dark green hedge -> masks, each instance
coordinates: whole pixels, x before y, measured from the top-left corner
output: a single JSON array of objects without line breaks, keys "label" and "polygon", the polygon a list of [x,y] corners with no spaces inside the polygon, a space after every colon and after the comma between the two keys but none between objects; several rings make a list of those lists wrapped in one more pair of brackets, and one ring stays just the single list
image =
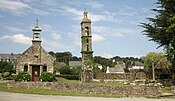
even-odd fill
[{"label": "dark green hedge", "polygon": [[70,80],[79,80],[80,79],[79,75],[67,75],[63,74],[65,75],[62,74],[60,75],[56,75],[56,77],[60,77]]},{"label": "dark green hedge", "polygon": [[47,72],[42,72],[40,76],[40,78],[42,81],[43,82],[52,82],[56,80],[55,75],[53,73]]}]

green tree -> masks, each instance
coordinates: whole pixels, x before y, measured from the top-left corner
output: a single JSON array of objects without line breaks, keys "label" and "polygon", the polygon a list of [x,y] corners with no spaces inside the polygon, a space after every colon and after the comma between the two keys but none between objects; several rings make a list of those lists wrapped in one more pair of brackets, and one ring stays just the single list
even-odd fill
[{"label": "green tree", "polygon": [[153,18],[147,18],[149,21],[149,23],[141,23],[141,26],[146,29],[142,32],[145,32],[144,35],[151,39],[148,40],[156,42],[159,46],[160,47],[164,47],[164,48],[166,51],[168,59],[170,60],[173,66],[174,69],[175,67],[175,0],[158,0],[156,4],[158,5],[156,9],[151,9],[156,12],[156,16]]},{"label": "green tree", "polygon": [[168,70],[169,69],[171,65],[169,61],[167,60],[165,56],[162,52],[158,53],[154,52],[149,52],[151,53],[148,53],[144,59],[144,67],[149,70],[152,70],[152,77],[154,81],[155,79],[155,69],[163,69]]},{"label": "green tree", "polygon": [[14,72],[13,64],[10,62],[6,62],[0,61],[0,72],[4,73],[5,72],[9,72],[10,73]]}]

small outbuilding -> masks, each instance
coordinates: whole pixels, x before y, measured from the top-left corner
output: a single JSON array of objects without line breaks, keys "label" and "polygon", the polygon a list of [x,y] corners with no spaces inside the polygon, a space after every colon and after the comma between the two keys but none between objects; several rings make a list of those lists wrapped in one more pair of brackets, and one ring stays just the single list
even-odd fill
[{"label": "small outbuilding", "polygon": [[38,20],[34,28],[32,29],[33,33],[32,46],[30,47],[19,56],[17,57],[17,61],[16,72],[17,74],[22,71],[28,72],[32,77],[32,81],[39,81],[39,79],[41,72],[49,72],[53,73],[54,69],[54,66],[55,58],[53,57],[47,52],[42,48],[41,43],[41,39],[40,34],[42,30],[38,25]]}]

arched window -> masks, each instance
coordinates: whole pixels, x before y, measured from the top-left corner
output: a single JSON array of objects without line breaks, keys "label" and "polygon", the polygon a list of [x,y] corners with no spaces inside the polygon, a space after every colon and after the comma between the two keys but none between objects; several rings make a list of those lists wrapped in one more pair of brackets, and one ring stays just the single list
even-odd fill
[{"label": "arched window", "polygon": [[89,28],[87,27],[85,27],[85,35],[88,36],[89,34]]}]

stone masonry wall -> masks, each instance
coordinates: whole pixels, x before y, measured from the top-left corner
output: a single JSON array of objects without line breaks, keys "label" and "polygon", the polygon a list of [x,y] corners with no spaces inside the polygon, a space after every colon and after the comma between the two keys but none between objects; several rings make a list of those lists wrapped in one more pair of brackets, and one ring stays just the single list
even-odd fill
[{"label": "stone masonry wall", "polygon": [[11,83],[7,85],[9,86],[10,84],[10,88],[18,88],[18,87],[26,89],[35,88],[53,89],[55,90],[56,89],[62,91],[71,91],[77,93],[75,92],[85,93],[94,94],[118,96],[142,96],[146,97],[159,96],[160,94],[160,87],[158,86],[126,86],[106,86],[102,85],[88,84],[74,84],[62,83],[54,82],[56,83],[50,82],[17,82],[15,83]]},{"label": "stone masonry wall", "polygon": [[131,80],[129,81],[138,80],[146,80],[147,78],[147,76],[145,72],[141,71],[132,71],[132,72],[120,74],[116,73],[95,73],[94,75],[94,79],[103,79],[118,80]]}]

